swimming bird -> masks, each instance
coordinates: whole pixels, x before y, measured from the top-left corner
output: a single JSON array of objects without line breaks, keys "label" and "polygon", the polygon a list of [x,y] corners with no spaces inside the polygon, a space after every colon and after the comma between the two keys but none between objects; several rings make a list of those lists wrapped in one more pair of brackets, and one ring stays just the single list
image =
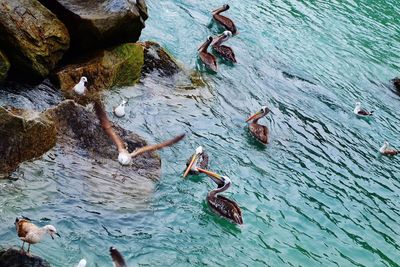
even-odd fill
[{"label": "swimming bird", "polygon": [[77,266],[75,267],[86,267],[87,261],[85,259],[81,259]]},{"label": "swimming bird", "polygon": [[218,194],[227,190],[231,186],[231,181],[228,177],[219,175],[210,171],[204,169],[198,168],[199,172],[207,174],[218,186],[217,188],[210,191],[207,195],[207,201],[213,211],[221,216],[226,218],[232,221],[237,224],[243,224],[242,213],[240,208],[237,203],[225,197]]},{"label": "swimming bird", "polygon": [[31,244],[35,244],[39,242],[44,238],[45,234],[49,234],[53,240],[54,238],[53,234],[54,235],[60,236],[57,232],[55,227],[51,225],[45,225],[44,227],[40,228],[28,220],[24,218],[16,218],[15,223],[16,229],[18,236],[23,242],[21,249],[22,250],[24,249],[24,245],[26,241],[29,245],[28,246],[28,252],[29,254]]},{"label": "swimming bird", "polygon": [[399,150],[393,149],[389,147],[389,142],[385,141],[384,142],[383,146],[379,149],[379,152],[384,155],[391,156],[399,154],[400,152]]},{"label": "swimming bird", "polygon": [[73,88],[74,92],[78,94],[79,95],[84,95],[84,94],[86,90],[85,83],[87,82],[87,78],[83,76],[80,79],[79,83],[76,84]]},{"label": "swimming bird", "polygon": [[123,117],[124,115],[125,117],[125,106],[127,102],[124,98],[121,103],[115,108],[114,109],[114,115],[119,118]]},{"label": "swimming bird", "polygon": [[109,251],[112,258],[113,262],[115,266],[116,267],[125,267],[127,266],[123,257],[117,249],[113,247],[110,247]]},{"label": "swimming bird", "polygon": [[218,36],[212,45],[212,47],[217,53],[218,54],[226,60],[236,63],[237,62],[232,48],[228,46],[222,45],[222,43],[227,41],[232,35],[233,34],[229,31],[225,31],[219,36]]},{"label": "swimming bird", "polygon": [[368,111],[364,109],[361,107],[361,103],[360,102],[356,102],[355,107],[353,112],[357,115],[360,116],[370,116],[372,115],[374,111]]},{"label": "swimming bird", "polygon": [[208,161],[209,159],[208,154],[204,151],[202,146],[198,146],[200,147],[197,147],[194,154],[188,160],[186,164],[187,168],[184,173],[183,177],[185,177],[189,174],[198,174],[197,168],[199,167],[203,169],[207,169],[208,165]]},{"label": "swimming bird", "polygon": [[205,65],[207,67],[215,72],[217,72],[217,62],[215,56],[206,51],[213,40],[214,39],[210,36],[209,36],[203,45],[202,44],[198,50],[199,52],[199,56],[201,60]]},{"label": "swimming bird", "polygon": [[265,144],[268,144],[268,141],[269,131],[267,127],[263,125],[258,124],[258,120],[263,117],[267,115],[270,111],[269,107],[263,106],[259,111],[249,117],[246,121],[247,122],[252,121],[249,125],[249,129],[250,131],[253,135],[255,137],[260,141]]},{"label": "swimming bird", "polygon": [[233,35],[237,34],[237,29],[233,21],[227,17],[219,14],[229,9],[231,7],[227,4],[226,4],[221,7],[213,11],[212,10],[213,18],[227,30],[231,32],[232,32]]}]

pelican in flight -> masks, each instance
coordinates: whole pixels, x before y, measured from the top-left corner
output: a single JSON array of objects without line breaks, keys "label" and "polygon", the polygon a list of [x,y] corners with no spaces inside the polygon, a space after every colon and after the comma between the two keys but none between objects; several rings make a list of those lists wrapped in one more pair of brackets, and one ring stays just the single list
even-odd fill
[{"label": "pelican in flight", "polygon": [[60,236],[57,232],[56,228],[52,225],[45,225],[45,226],[41,228],[37,226],[31,222],[26,218],[16,218],[15,222],[16,230],[18,236],[23,242],[21,249],[23,252],[25,242],[29,244],[28,246],[28,250],[27,252],[29,253],[31,244],[35,244],[41,242],[43,238],[44,238],[46,234],[49,234],[54,241],[54,235]]},{"label": "pelican in flight", "polygon": [[84,95],[87,89],[85,85],[86,82],[88,81],[86,77],[82,76],[80,79],[80,80],[73,88],[74,92],[78,94],[79,95]]},{"label": "pelican in flight", "polygon": [[217,72],[218,67],[217,66],[217,62],[215,56],[208,52],[207,50],[213,39],[210,35],[205,42],[205,43],[202,44],[198,50],[200,59],[205,65],[207,67],[212,70],[212,71]]},{"label": "pelican in flight", "polygon": [[212,12],[214,20],[215,20],[220,24],[227,30],[231,32],[235,35],[236,33],[237,35],[237,29],[233,21],[227,17],[219,14],[229,9],[231,7],[227,4],[226,4],[221,7],[213,11]]},{"label": "pelican in flight", "polygon": [[391,156],[392,156],[396,155],[400,153],[400,151],[389,147],[389,143],[388,141],[384,141],[384,142],[383,146],[379,149],[379,152],[384,155]]},{"label": "pelican in flight", "polygon": [[237,62],[232,48],[228,46],[224,45],[222,45],[222,43],[227,41],[232,35],[232,32],[228,31],[224,31],[220,36],[218,36],[212,45],[212,47],[217,53],[219,55],[226,60],[231,62],[236,63]]},{"label": "pelican in flight", "polygon": [[269,139],[268,140],[269,135],[269,131],[267,127],[263,125],[258,124],[258,120],[263,117],[267,115],[270,111],[269,107],[263,106],[259,111],[249,117],[246,121],[247,122],[252,121],[249,125],[249,129],[250,131],[253,135],[255,137],[261,142],[268,145]]},{"label": "pelican in flight", "polygon": [[220,175],[204,169],[198,168],[197,170],[202,173],[206,174],[216,183],[218,187],[210,191],[207,195],[207,201],[213,211],[221,216],[226,218],[232,221],[237,224],[243,224],[242,213],[240,208],[237,203],[219,194],[220,193],[225,191],[231,186],[231,181],[228,177]]},{"label": "pelican in flight", "polygon": [[369,116],[373,115],[373,112],[375,111],[368,111],[364,109],[361,107],[361,103],[360,102],[356,102],[355,107],[353,112],[357,115],[360,116]]},{"label": "pelican in flight", "polygon": [[196,148],[195,152],[188,160],[186,164],[187,168],[184,173],[183,177],[185,177],[189,174],[200,174],[198,173],[197,168],[207,169],[208,165],[208,161],[209,159],[208,155],[204,150],[202,146],[200,146]]}]

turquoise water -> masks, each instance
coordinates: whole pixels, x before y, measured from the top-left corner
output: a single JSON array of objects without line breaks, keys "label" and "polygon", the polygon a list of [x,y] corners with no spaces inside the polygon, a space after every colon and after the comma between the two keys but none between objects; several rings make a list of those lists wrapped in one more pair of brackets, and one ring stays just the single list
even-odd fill
[{"label": "turquoise water", "polygon": [[[106,100],[110,111],[122,96],[129,97],[129,117],[117,121],[121,125],[144,136],[152,143],[182,132],[188,133],[185,141],[161,152],[163,174],[152,196],[144,199],[129,193],[138,188],[111,179],[109,174],[94,172],[89,165],[77,174],[75,164],[88,164],[85,159],[59,154],[56,149],[37,161],[23,164],[13,176],[14,180],[0,182],[0,245],[20,245],[13,226],[15,217],[21,214],[34,219],[42,225],[50,223],[56,226],[62,237],[54,241],[49,239],[33,247],[33,253],[44,257],[54,266],[75,266],[83,256],[89,261],[88,266],[111,266],[107,248],[112,245],[120,250],[132,266],[400,266],[400,183],[399,158],[380,157],[378,150],[384,140],[389,140],[394,147],[400,148],[399,136],[400,126],[399,97],[390,89],[388,81],[400,73],[400,7],[396,0],[380,1],[257,1],[230,1],[231,8],[227,13],[236,23],[240,33],[228,42],[236,53],[238,64],[234,66],[220,64],[219,74],[202,74],[210,87],[190,91],[174,88],[170,80],[151,76],[134,88],[120,88],[109,93]],[[140,39],[158,41],[189,69],[197,67],[196,50],[206,37],[221,30],[211,22],[209,11],[225,3],[220,1],[147,0],[150,17]],[[181,176],[186,160],[198,145],[203,145],[210,155],[210,168],[231,178],[233,185],[226,195],[238,202],[243,211],[244,226],[238,227],[213,214],[206,205],[205,196],[214,186],[206,176],[195,176],[184,180]],[[270,128],[270,144],[264,148],[249,135],[244,120],[262,105],[266,105],[273,111],[261,122]],[[377,113],[369,120],[356,118],[352,111],[357,100]]]}]

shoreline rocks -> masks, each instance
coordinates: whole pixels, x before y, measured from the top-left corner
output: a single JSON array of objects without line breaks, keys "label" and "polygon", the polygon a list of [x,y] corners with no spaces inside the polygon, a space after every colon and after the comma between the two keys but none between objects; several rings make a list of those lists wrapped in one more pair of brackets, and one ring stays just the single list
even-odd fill
[{"label": "shoreline rocks", "polygon": [[55,125],[45,114],[34,111],[25,111],[20,109],[10,108],[6,109],[0,106],[0,150],[2,154],[0,157],[0,178],[7,177],[10,173],[16,169],[21,162],[39,157],[53,147],[56,143],[56,130]]},{"label": "shoreline rocks", "polygon": [[10,67],[10,64],[7,58],[4,53],[0,50],[0,83],[6,79],[8,71]]},{"label": "shoreline rocks", "polygon": [[56,16],[36,0],[4,0],[0,6],[0,45],[3,51],[7,56],[11,64],[10,75],[14,75],[19,80],[25,80],[31,82],[35,82],[40,81],[48,75],[54,68],[69,47],[69,35],[67,29],[62,22],[58,20]]},{"label": "shoreline rocks", "polygon": [[392,82],[396,90],[397,89],[400,93],[400,79],[399,77],[395,77],[397,78],[392,79]]},{"label": "shoreline rocks", "polygon": [[45,260],[37,256],[32,255],[28,255],[25,253],[20,252],[22,251],[15,249],[11,248],[5,251],[0,251],[0,266],[15,267],[50,267],[50,264]]}]

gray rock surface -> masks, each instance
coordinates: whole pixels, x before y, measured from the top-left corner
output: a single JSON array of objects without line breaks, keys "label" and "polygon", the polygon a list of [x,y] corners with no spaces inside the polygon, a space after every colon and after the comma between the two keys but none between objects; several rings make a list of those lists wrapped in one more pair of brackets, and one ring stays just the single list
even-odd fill
[{"label": "gray rock surface", "polygon": [[37,256],[29,255],[23,253],[22,254],[20,250],[13,249],[9,249],[5,251],[0,251],[0,266],[5,267],[50,267],[49,263],[43,259]]}]

